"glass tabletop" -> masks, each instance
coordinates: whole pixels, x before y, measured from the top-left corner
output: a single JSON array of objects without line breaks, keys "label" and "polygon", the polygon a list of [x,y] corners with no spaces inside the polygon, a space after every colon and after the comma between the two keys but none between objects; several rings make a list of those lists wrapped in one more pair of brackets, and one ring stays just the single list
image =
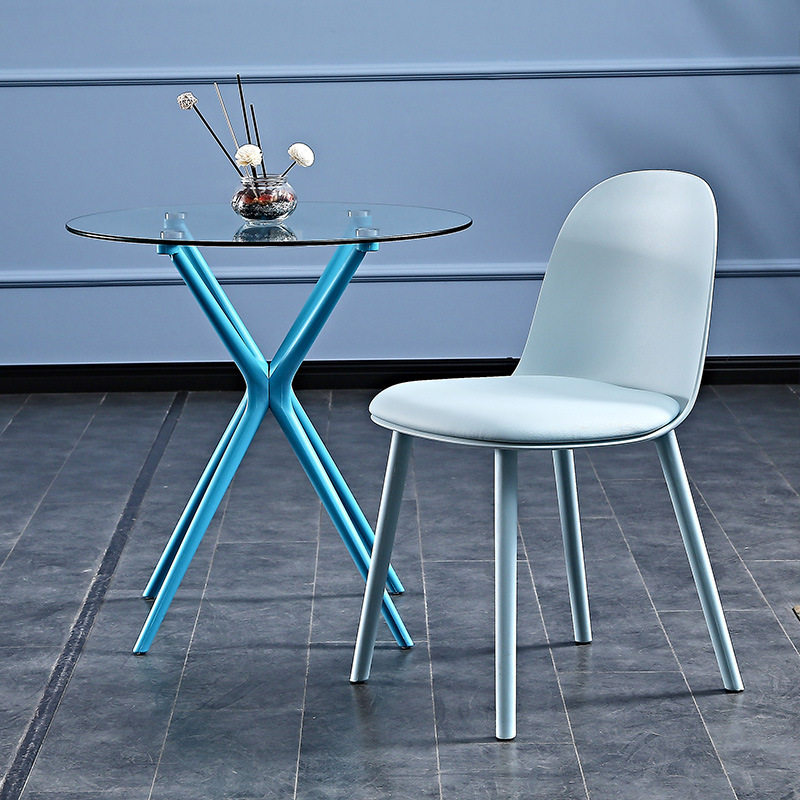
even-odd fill
[{"label": "glass tabletop", "polygon": [[281,223],[263,224],[245,223],[228,204],[182,205],[153,207],[103,212],[74,218],[67,223],[67,230],[78,235],[105,240],[153,244],[189,242],[194,245],[211,246],[264,246],[319,245],[379,242],[414,239],[453,233],[469,227],[473,222],[467,215],[451,211],[411,206],[300,201],[292,214]]}]

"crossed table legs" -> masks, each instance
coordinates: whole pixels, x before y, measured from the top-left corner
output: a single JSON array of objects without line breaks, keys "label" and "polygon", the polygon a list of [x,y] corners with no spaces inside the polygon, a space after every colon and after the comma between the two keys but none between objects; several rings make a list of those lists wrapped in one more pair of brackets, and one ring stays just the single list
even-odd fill
[{"label": "crossed table legs", "polygon": [[[174,595],[205,532],[264,417],[271,411],[314,487],[363,578],[367,578],[374,535],[364,515],[290,386],[296,373],[367,251],[377,249],[377,243],[339,245],[271,362],[267,362],[197,248],[187,244],[163,244],[157,251],[169,256],[246,380],[246,391],[189,500],[143,594],[155,600],[133,650],[137,654],[147,653]],[[391,568],[381,610],[399,647],[410,647],[414,644],[388,592],[401,593],[404,588]]]}]

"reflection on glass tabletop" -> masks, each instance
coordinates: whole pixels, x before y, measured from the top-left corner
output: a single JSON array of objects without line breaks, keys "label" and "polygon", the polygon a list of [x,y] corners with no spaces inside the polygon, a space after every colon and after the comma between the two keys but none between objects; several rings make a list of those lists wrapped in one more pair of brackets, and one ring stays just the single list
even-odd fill
[{"label": "reflection on glass tabletop", "polygon": [[315,202],[300,202],[290,217],[278,224],[248,224],[232,210],[229,204],[183,205],[153,207],[104,212],[74,218],[67,223],[67,230],[75,234],[105,240],[152,244],[189,242],[195,245],[216,246],[313,245],[380,242],[422,238],[461,231],[473,223],[468,216],[457,212],[421,207],[393,205]]}]

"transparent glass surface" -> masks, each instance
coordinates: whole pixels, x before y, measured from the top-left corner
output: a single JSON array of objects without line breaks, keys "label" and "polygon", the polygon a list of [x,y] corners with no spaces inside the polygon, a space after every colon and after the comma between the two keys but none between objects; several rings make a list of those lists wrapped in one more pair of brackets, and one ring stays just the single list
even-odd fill
[{"label": "transparent glass surface", "polygon": [[104,212],[74,218],[67,223],[67,229],[74,234],[106,240],[154,244],[187,242],[204,246],[284,246],[379,242],[430,237],[463,230],[473,223],[468,216],[456,212],[422,207],[370,204],[307,202],[301,200],[289,218],[276,225],[246,223],[226,204],[164,206]]}]

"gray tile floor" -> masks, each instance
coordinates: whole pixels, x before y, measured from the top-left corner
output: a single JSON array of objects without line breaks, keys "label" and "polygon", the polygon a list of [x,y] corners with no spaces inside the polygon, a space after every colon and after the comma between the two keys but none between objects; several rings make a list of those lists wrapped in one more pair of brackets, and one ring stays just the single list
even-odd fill
[{"label": "gray tile floor", "polygon": [[[747,689],[737,696],[723,690],[652,444],[577,455],[595,641],[586,647],[573,646],[549,454],[532,452],[521,457],[519,693],[519,737],[510,744],[493,739],[491,452],[417,442],[394,559],[408,592],[397,601],[417,645],[400,652],[382,629],[370,683],[353,687],[347,681],[362,587],[345,550],[272,422],[261,430],[200,549],[148,656],[135,658],[129,651],[148,608],[139,595],[166,537],[238,399],[227,393],[0,396],[0,757],[3,800],[334,798],[530,798],[583,800],[800,799],[800,623],[792,610],[800,601],[800,397],[798,385],[709,387],[679,435]],[[304,392],[302,399],[370,518],[376,514],[388,436],[368,420],[366,392]]]}]

